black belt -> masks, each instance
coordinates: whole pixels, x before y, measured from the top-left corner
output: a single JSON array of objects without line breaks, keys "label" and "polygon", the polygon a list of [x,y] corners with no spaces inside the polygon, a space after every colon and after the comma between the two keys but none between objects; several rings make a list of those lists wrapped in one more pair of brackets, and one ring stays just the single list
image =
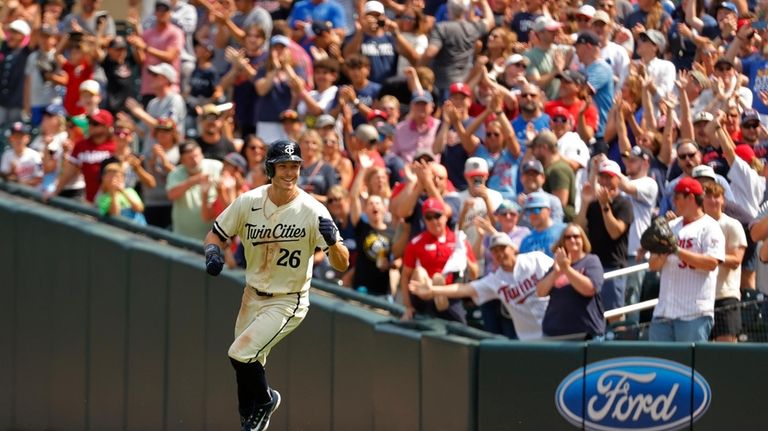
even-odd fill
[{"label": "black belt", "polygon": [[273,297],[274,295],[275,294],[266,292],[258,291],[260,290],[254,288],[255,292],[256,292],[257,296],[268,297]]}]

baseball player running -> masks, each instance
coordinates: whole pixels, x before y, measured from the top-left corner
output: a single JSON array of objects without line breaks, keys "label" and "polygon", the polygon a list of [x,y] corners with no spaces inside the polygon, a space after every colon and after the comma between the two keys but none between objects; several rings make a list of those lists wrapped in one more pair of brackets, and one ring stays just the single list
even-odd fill
[{"label": "baseball player running", "polygon": [[312,272],[313,255],[317,246],[326,252],[332,266],[339,271],[345,271],[349,265],[349,254],[327,209],[320,203],[297,186],[302,160],[299,145],[286,138],[272,143],[268,150],[265,165],[270,183],[242,194],[216,219],[205,240],[206,271],[215,276],[222,271],[224,260],[221,249],[235,234],[241,238],[247,263],[245,288],[235,327],[235,339],[228,351],[236,376],[242,431],[267,430],[271,416],[280,404],[280,394],[268,385],[264,368],[268,354],[275,345],[299,325],[306,315],[309,304],[308,293]]}]

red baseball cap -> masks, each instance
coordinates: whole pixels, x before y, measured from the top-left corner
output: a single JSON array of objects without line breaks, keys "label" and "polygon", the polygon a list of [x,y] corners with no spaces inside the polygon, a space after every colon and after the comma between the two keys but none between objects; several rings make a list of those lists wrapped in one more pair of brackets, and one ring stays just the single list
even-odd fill
[{"label": "red baseball cap", "polygon": [[90,115],[89,120],[108,127],[112,127],[114,122],[114,118],[110,112],[106,110],[101,109],[96,112]]},{"label": "red baseball cap", "polygon": [[746,162],[751,164],[756,156],[755,152],[754,152],[753,148],[746,144],[740,144],[735,147],[735,151],[736,155]]},{"label": "red baseball cap", "polygon": [[677,184],[674,189],[674,193],[690,193],[694,195],[703,195],[703,189],[700,182],[690,177],[683,177]]},{"label": "red baseball cap", "polygon": [[388,120],[388,115],[386,112],[376,109],[370,112],[367,116],[367,121],[369,122],[375,118],[379,117],[385,120],[385,121]]},{"label": "red baseball cap", "polygon": [[553,119],[554,118],[558,116],[562,116],[566,118],[569,122],[573,123],[574,121],[573,116],[570,111],[565,108],[561,106],[557,106],[552,109],[550,115]]},{"label": "red baseball cap", "polygon": [[422,214],[432,213],[445,214],[445,207],[442,201],[435,197],[430,197],[425,200],[422,204]]},{"label": "red baseball cap", "polygon": [[469,86],[462,82],[458,82],[450,85],[449,90],[451,95],[453,94],[460,93],[466,95],[467,97],[471,97],[472,96],[472,92]]}]

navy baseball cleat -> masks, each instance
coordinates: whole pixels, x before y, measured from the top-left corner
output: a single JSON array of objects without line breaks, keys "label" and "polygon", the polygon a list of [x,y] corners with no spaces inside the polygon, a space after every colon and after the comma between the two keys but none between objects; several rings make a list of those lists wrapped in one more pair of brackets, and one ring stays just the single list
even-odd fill
[{"label": "navy baseball cleat", "polygon": [[256,410],[246,422],[243,426],[242,431],[263,431],[267,430],[270,422],[271,416],[277,409],[280,405],[281,399],[279,392],[271,388],[269,390],[272,398],[270,402],[257,407]]}]

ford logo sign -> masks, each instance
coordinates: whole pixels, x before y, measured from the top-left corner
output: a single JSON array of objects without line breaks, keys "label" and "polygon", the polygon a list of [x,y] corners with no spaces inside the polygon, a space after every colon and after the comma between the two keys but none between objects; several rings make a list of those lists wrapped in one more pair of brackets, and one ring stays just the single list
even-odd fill
[{"label": "ford logo sign", "polygon": [[706,380],[689,366],[663,359],[644,357],[625,357],[595,362],[574,371],[563,380],[557,389],[555,397],[556,406],[561,415],[572,424],[590,430],[652,430],[657,431],[679,429],[700,418],[708,410],[711,400],[711,390]]}]

